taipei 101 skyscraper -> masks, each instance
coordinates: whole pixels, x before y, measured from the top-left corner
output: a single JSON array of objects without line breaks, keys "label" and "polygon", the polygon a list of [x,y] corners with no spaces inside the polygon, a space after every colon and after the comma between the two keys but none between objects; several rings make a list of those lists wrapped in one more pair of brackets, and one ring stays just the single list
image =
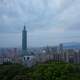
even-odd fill
[{"label": "taipei 101 skyscraper", "polygon": [[25,25],[24,28],[22,32],[22,53],[23,57],[25,55],[27,55],[27,33]]}]

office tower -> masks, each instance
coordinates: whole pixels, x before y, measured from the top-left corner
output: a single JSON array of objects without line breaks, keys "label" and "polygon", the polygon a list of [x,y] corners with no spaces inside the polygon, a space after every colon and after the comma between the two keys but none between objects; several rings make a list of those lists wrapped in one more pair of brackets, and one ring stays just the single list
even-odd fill
[{"label": "office tower", "polygon": [[24,28],[22,32],[22,53],[23,57],[25,55],[27,55],[27,33],[25,25]]},{"label": "office tower", "polygon": [[61,44],[60,43],[59,48],[60,60],[63,61],[64,61],[64,53],[63,44]]},{"label": "office tower", "polygon": [[35,63],[35,56],[30,54],[27,50],[27,33],[25,25],[24,28],[22,32],[22,64],[28,67],[32,67]]}]

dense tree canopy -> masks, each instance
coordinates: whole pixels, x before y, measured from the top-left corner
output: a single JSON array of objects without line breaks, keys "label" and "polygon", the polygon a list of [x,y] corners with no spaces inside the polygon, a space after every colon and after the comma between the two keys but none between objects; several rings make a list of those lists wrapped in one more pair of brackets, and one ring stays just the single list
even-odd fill
[{"label": "dense tree canopy", "polygon": [[30,69],[18,64],[13,64],[15,65],[12,64],[10,64],[6,65],[8,64],[0,65],[0,80],[80,80],[80,65],[78,64],[69,64],[61,62],[50,62],[43,64],[39,64],[31,68]]}]

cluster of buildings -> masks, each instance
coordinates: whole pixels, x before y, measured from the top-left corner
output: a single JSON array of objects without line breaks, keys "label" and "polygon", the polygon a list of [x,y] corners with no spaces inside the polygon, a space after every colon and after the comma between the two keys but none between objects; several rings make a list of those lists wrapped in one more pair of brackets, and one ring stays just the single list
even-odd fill
[{"label": "cluster of buildings", "polygon": [[[58,45],[60,46],[53,47],[49,47],[37,48],[30,51],[28,50],[27,45],[27,33],[25,25],[24,28],[22,32],[22,49],[17,49],[17,48],[2,50],[4,49],[0,50],[0,64],[3,64],[4,62],[19,63],[20,63],[29,67],[30,67],[38,63],[43,63],[49,61],[62,61],[70,63],[74,63],[77,64],[75,63],[79,64],[80,62],[80,49],[65,49],[63,46],[63,44]],[[6,51],[7,54],[5,54]]]},{"label": "cluster of buildings", "polygon": [[17,48],[0,48],[0,64],[2,64],[6,62],[16,63],[19,62],[19,57],[21,53],[21,50]]},{"label": "cluster of buildings", "polygon": [[43,52],[39,55],[38,60],[39,58],[40,62],[52,61],[56,61],[60,62],[61,61],[69,63],[79,64],[80,62],[80,49],[65,49],[63,46],[63,44],[59,44],[61,45],[57,47],[51,47],[53,48],[49,47],[45,49],[43,49]]},{"label": "cluster of buildings", "polygon": [[78,49],[64,49],[63,44],[58,45],[60,46],[54,47],[45,47],[41,49],[40,50],[40,51],[35,54],[35,52],[32,53],[34,54],[29,53],[27,47],[27,32],[25,26],[24,29],[22,33],[22,55],[23,53],[22,57],[22,61],[24,62],[21,62],[25,65],[29,66],[29,67],[35,64],[39,63],[43,63],[47,61],[51,61],[49,60],[54,61],[62,61],[70,63],[74,63],[77,64],[78,63],[79,65],[80,61],[80,50]]}]

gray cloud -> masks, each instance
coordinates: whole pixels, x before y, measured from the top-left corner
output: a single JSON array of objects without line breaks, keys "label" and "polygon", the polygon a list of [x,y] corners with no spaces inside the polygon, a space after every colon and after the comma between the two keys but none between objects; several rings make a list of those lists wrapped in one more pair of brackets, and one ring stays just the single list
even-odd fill
[{"label": "gray cloud", "polygon": [[[30,35],[29,38],[29,45],[31,46],[48,45],[53,45],[57,44],[61,42],[74,40],[76,41],[80,39],[73,39],[74,37],[74,31],[72,30],[75,30],[75,34],[77,29],[79,32],[80,15],[80,1],[78,0],[0,0],[0,34],[1,32],[0,38],[3,34],[2,41],[0,41],[0,42],[2,46],[2,42],[4,46],[7,45],[8,45],[8,43],[11,45],[16,45],[17,41],[17,40],[21,38],[22,37],[17,34],[17,31],[20,35],[24,25],[25,24]],[[9,34],[13,34],[14,32],[16,37],[17,36],[18,36],[16,40],[14,41],[15,36],[7,35]],[[70,33],[69,37],[73,36],[73,38],[72,39],[68,39],[68,32]],[[12,38],[14,44],[9,43],[12,40]],[[6,36],[9,37],[11,39],[7,39],[6,38]],[[5,33],[6,35],[7,36],[3,35]],[[4,41],[4,39],[5,39],[7,40],[6,41]],[[8,40],[7,44],[6,43]],[[77,36],[76,34],[75,36]],[[18,44],[20,44],[19,42]],[[13,38],[12,37],[13,36]]]},{"label": "gray cloud", "polygon": [[[60,11],[62,11],[64,8],[67,7],[67,4],[68,4],[72,2],[72,0],[65,1],[65,0],[27,0],[26,2],[25,0],[11,0],[11,1],[10,0],[3,0],[0,6],[0,12],[2,13],[0,14],[0,19],[2,21],[0,25],[6,28],[4,29],[4,31],[3,31],[3,29],[1,28],[3,32],[5,32],[5,29],[6,29],[6,32],[11,30],[12,32],[14,31],[15,32],[16,31],[16,26],[18,28],[18,27],[21,27],[23,24],[26,24],[26,26],[28,26],[29,29],[35,29],[40,27],[40,28],[43,27],[43,26],[46,27],[48,25],[48,27],[50,27],[54,20],[55,15],[59,14]],[[12,26],[13,28],[15,28],[15,29],[13,29],[13,31],[11,30],[11,28],[9,28],[9,26]],[[4,25],[2,25],[2,22],[3,22]],[[8,27],[10,30],[7,30]],[[21,25],[22,24],[22,25]],[[20,25],[21,25],[21,26]],[[20,29],[21,29],[21,28]]]}]

